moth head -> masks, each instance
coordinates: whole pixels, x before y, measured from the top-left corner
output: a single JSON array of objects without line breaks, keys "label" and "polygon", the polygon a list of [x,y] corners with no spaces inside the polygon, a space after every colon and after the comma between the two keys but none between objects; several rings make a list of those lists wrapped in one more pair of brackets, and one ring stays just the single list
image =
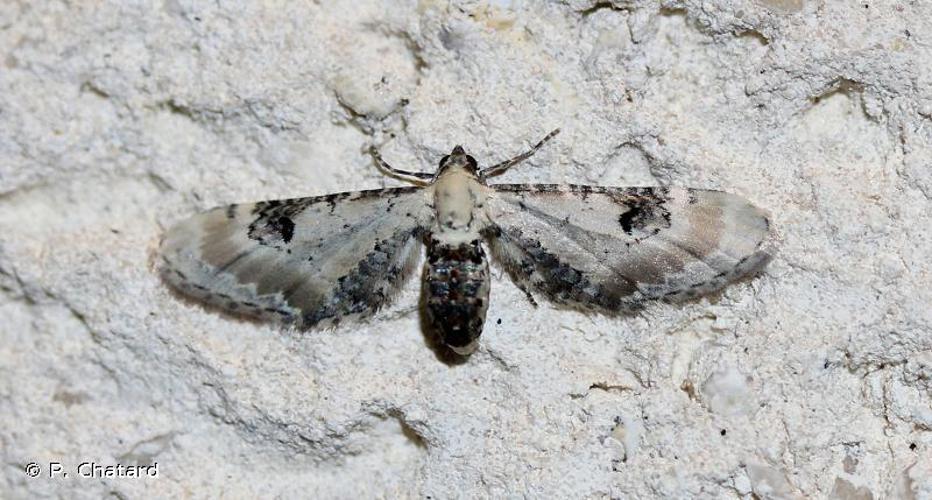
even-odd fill
[{"label": "moth head", "polygon": [[478,173],[478,166],[476,161],[472,156],[468,155],[462,147],[457,145],[450,154],[445,156],[441,159],[437,173],[439,175],[450,169],[461,169],[473,174]]}]

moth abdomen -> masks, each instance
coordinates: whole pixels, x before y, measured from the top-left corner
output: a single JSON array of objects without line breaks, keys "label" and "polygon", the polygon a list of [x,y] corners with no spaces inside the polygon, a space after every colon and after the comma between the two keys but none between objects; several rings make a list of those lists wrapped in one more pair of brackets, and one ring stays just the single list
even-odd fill
[{"label": "moth abdomen", "polygon": [[475,350],[486,316],[490,286],[489,268],[485,253],[477,239],[467,243],[453,244],[432,240],[428,246],[427,257],[427,275],[425,292],[427,296],[427,314],[430,326],[441,338],[443,343],[459,354],[468,354]]}]

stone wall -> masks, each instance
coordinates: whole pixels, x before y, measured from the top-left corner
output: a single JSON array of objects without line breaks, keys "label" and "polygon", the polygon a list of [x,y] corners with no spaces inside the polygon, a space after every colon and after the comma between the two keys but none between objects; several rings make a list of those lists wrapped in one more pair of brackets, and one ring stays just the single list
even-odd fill
[{"label": "stone wall", "polygon": [[[4,497],[381,497],[680,498],[931,498],[932,489],[932,3],[923,1],[741,0],[594,1],[222,2],[64,2],[47,0],[0,4],[0,451]],[[514,155],[557,126],[564,132],[501,182],[566,182],[611,185],[669,185],[719,189],[741,194],[771,212],[779,253],[763,275],[715,297],[681,305],[655,304],[633,317],[610,318],[559,309],[542,300],[536,309],[500,270],[493,271],[492,299],[482,348],[465,363],[450,363],[431,348],[421,328],[416,278],[389,306],[367,322],[302,333],[221,316],[171,294],[153,270],[155,250],[164,229],[194,212],[221,204],[399,185],[379,172],[363,150],[374,142],[397,168],[432,171],[441,156],[460,143],[486,165]],[[84,478],[75,469],[79,463],[159,464],[159,478]],[[49,462],[60,462],[69,476],[48,478]],[[30,461],[41,466],[34,479],[23,470]]]}]

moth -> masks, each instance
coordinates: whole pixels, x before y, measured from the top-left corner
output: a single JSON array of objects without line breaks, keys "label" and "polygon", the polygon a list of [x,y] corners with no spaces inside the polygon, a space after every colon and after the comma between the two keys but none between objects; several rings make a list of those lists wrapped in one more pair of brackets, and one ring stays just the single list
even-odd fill
[{"label": "moth", "polygon": [[771,256],[763,246],[769,232],[768,214],[737,195],[711,190],[658,187],[614,187],[544,184],[488,184],[488,180],[531,156],[559,132],[559,128],[519,156],[483,169],[459,145],[441,159],[435,173],[404,171],[390,166],[373,146],[370,151],[377,166],[392,175],[416,185],[218,207],[187,219],[166,232],[160,250],[163,279],[183,294],[236,314],[284,322],[303,329],[336,324],[349,317],[369,317],[392,298],[419,261],[421,244],[427,245],[422,289],[428,323],[447,347],[463,356],[476,350],[489,303],[491,281],[486,247],[532,302],[534,292],[559,305],[605,314],[634,312],[650,299],[688,299],[720,290],[729,283],[753,275],[765,266]]}]

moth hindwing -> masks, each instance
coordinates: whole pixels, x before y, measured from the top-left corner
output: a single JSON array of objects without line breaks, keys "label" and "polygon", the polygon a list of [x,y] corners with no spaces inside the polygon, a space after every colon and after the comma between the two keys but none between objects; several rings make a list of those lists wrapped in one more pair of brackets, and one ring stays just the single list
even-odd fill
[{"label": "moth hindwing", "polygon": [[457,145],[433,174],[395,170],[373,151],[378,166],[422,186],[363,191],[220,207],[189,218],[166,232],[160,250],[162,276],[170,285],[187,295],[236,314],[289,323],[304,328],[337,323],[347,317],[368,317],[385,304],[412,273],[423,243],[427,245],[424,290],[427,321],[446,346],[464,356],[474,351],[483,328],[490,292],[489,264],[484,245],[521,288],[556,303],[608,315],[635,310],[650,299],[688,299],[719,290],[730,283],[760,271],[770,258],[762,247],[770,231],[766,213],[737,195],[707,190],[652,187],[611,187],[539,184],[487,184],[487,179],[531,156],[554,132],[530,151],[480,171],[474,158]]}]

